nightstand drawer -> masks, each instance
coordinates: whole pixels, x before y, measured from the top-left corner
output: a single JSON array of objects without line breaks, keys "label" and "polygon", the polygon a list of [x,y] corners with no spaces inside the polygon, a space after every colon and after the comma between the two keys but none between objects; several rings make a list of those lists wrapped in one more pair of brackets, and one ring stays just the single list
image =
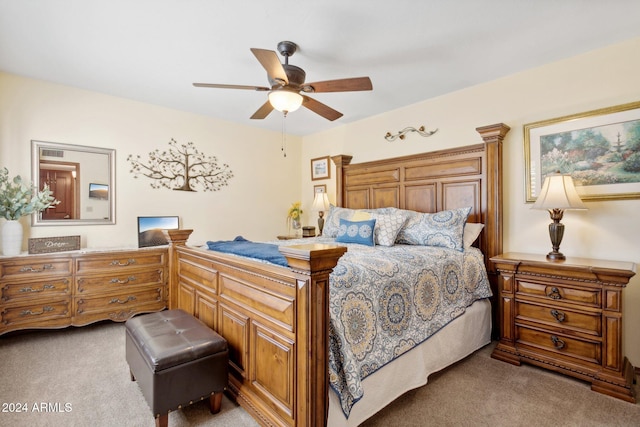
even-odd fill
[{"label": "nightstand drawer", "polygon": [[600,365],[602,359],[601,350],[601,343],[598,341],[591,341],[578,339],[564,335],[555,334],[542,330],[533,329],[516,326],[517,345],[524,351],[528,346],[535,351],[544,350],[567,357],[574,360],[577,364],[591,363],[596,365]]},{"label": "nightstand drawer", "polygon": [[552,305],[541,305],[518,301],[516,303],[516,322],[533,322],[541,324],[545,327],[557,331],[570,331],[597,336],[602,337],[602,322],[600,313],[584,313],[564,308],[555,307]]},{"label": "nightstand drawer", "polygon": [[576,304],[588,307],[601,308],[602,295],[600,289],[589,289],[577,288],[551,283],[537,282],[525,280],[516,280],[516,295],[520,297],[526,297],[540,299],[544,301],[552,301],[572,304]]}]

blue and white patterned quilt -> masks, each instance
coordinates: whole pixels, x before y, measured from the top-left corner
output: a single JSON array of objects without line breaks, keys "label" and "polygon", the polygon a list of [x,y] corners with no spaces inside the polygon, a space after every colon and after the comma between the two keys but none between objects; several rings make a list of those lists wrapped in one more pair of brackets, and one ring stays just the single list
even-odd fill
[{"label": "blue and white patterned quilt", "polygon": [[[466,308],[477,300],[491,297],[491,292],[482,254],[477,248],[469,248],[462,252],[450,249],[426,246],[401,245],[372,247],[356,244],[340,244],[348,247],[348,251],[340,258],[330,277],[330,325],[329,372],[331,386],[339,396],[343,412],[348,417],[352,407],[363,395],[361,383],[364,378],[426,340],[444,326],[465,312]],[[334,244],[334,239],[319,236],[316,241]],[[295,244],[292,240],[283,244]]]},{"label": "blue and white patterned quilt", "polygon": [[[423,342],[461,314],[474,302],[492,296],[482,254],[477,248],[469,248],[462,251],[430,246],[396,245],[389,247],[339,243],[349,249],[338,261],[330,277],[329,375],[331,386],[339,396],[343,412],[347,418],[353,406],[363,395],[362,380],[391,361]],[[269,242],[280,245],[309,243],[310,239]],[[320,243],[335,243],[334,238],[319,237],[312,239]]]}]

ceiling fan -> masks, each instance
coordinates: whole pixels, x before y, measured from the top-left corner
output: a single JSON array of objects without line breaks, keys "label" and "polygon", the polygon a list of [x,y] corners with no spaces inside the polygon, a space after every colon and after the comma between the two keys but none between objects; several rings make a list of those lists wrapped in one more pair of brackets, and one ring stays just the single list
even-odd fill
[{"label": "ceiling fan", "polygon": [[331,121],[340,118],[343,114],[304,94],[311,93],[357,91],[372,90],[372,84],[369,77],[362,77],[331,80],[309,83],[305,83],[306,74],[303,68],[288,64],[288,58],[296,52],[298,46],[290,41],[283,41],[277,44],[278,52],[286,59],[283,65],[275,51],[251,48],[252,52],[267,72],[270,87],[259,86],[200,83],[192,83],[197,87],[252,90],[269,92],[268,99],[251,117],[251,119],[263,119],[275,109],[285,114],[297,110],[301,105]]}]

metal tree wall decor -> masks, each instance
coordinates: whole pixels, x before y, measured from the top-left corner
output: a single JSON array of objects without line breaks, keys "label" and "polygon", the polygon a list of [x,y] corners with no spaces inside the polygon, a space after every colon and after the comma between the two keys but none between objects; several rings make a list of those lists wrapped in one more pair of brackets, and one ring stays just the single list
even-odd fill
[{"label": "metal tree wall decor", "polygon": [[197,150],[192,142],[180,145],[172,138],[169,143],[170,148],[166,151],[155,150],[149,153],[148,162],[143,164],[140,155],[129,155],[126,160],[131,163],[132,168],[130,172],[137,178],[141,175],[152,179],[151,187],[156,189],[163,188],[169,188],[182,191],[196,191],[194,187],[202,187],[203,191],[218,191],[223,187],[228,185],[228,180],[234,176],[227,164],[218,165],[218,159],[214,156],[207,156]]}]

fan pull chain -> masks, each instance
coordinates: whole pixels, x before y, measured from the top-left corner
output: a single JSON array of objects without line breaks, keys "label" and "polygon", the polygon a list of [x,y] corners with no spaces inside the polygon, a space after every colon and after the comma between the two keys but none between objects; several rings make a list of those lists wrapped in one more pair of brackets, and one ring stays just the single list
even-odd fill
[{"label": "fan pull chain", "polygon": [[286,158],[287,157],[286,152],[286,127],[285,122],[287,115],[287,111],[283,111],[282,130],[282,134],[281,151],[283,152],[283,156]]}]

